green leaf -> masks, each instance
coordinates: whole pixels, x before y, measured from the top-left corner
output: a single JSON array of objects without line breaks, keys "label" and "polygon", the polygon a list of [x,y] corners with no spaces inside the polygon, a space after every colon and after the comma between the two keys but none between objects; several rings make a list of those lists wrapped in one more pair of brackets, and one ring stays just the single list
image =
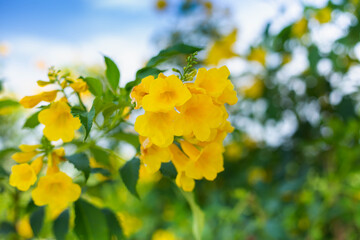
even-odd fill
[{"label": "green leaf", "polygon": [[109,239],[108,228],[107,230],[106,219],[102,211],[98,208],[83,199],[79,199],[79,200],[75,202],[75,223],[74,230],[80,240],[98,240]]},{"label": "green leaf", "polygon": [[66,156],[66,157],[69,161],[71,163],[75,166],[75,168],[84,173],[86,181],[88,179],[90,172],[90,165],[88,157],[85,153],[79,153],[70,156]]},{"label": "green leaf", "polygon": [[195,201],[193,192],[185,192],[181,190],[180,190],[190,206],[191,210],[192,210],[193,220],[193,233],[196,240],[201,240],[202,238],[202,234],[205,222],[205,217],[203,212],[200,208]]},{"label": "green leaf", "polygon": [[139,176],[140,162],[140,160],[139,159],[134,157],[134,158],[127,162],[125,164],[123,167],[121,167],[119,171],[122,179],[125,185],[129,191],[131,193],[138,198],[139,198],[139,196],[136,190],[136,187]]},{"label": "green leaf", "polygon": [[136,79],[134,81],[128,82],[125,86],[125,90],[129,92],[133,87],[139,84],[140,84],[141,80],[146,77],[151,75],[152,76],[157,77],[159,73],[164,72],[164,70],[162,70],[152,67],[146,67],[137,71],[136,75]]},{"label": "green leaf", "polygon": [[20,105],[19,102],[18,102],[14,100],[8,99],[3,99],[5,100],[0,100],[0,109],[8,107],[16,107]]},{"label": "green leaf", "polygon": [[12,233],[16,232],[15,231],[15,227],[11,224],[13,223],[7,222],[1,222],[0,225],[0,235],[6,235]]},{"label": "green leaf", "polygon": [[117,66],[109,57],[105,56],[104,56],[106,67],[106,77],[109,84],[112,90],[115,92],[119,85],[120,77],[120,72]]},{"label": "green leaf", "polygon": [[87,83],[88,87],[89,85],[89,90],[93,95],[97,96],[101,96],[103,92],[103,87],[102,82],[98,79],[90,77],[88,77],[83,80]]},{"label": "green leaf", "polygon": [[38,116],[40,112],[39,110],[38,112],[37,112],[33,114],[29,117],[28,117],[23,126],[23,128],[34,128],[40,124],[39,119],[38,121]]},{"label": "green leaf", "polygon": [[103,164],[110,167],[109,152],[102,148],[98,146],[91,146],[90,149],[91,152],[96,161]]},{"label": "green leaf", "polygon": [[30,217],[30,225],[35,236],[38,236],[42,228],[45,214],[45,207],[40,207],[32,213]]},{"label": "green leaf", "polygon": [[61,213],[54,222],[53,225],[53,232],[57,240],[65,240],[66,238],[67,233],[69,229],[69,221],[70,217],[69,210],[67,209]]},{"label": "green leaf", "polygon": [[95,109],[94,104],[88,113],[87,111],[74,106],[71,110],[71,112],[73,115],[74,116],[79,116],[82,125],[85,129],[85,134],[84,141],[86,140],[91,130],[93,124],[93,120],[95,116]]},{"label": "green leaf", "polygon": [[158,55],[150,59],[146,66],[147,67],[154,67],[159,64],[176,55],[181,54],[191,54],[197,51],[199,51],[203,49],[201,48],[184,44],[180,43],[182,44],[177,44],[164,50],[160,51]]},{"label": "green leaf", "polygon": [[108,228],[111,240],[114,237],[119,240],[124,238],[122,229],[120,224],[115,214],[110,209],[106,208],[102,209],[102,211],[104,214],[105,215]]},{"label": "green leaf", "polygon": [[94,173],[99,173],[103,175],[104,176],[109,177],[111,174],[109,170],[102,168],[91,168],[91,173],[96,174]]},{"label": "green leaf", "polygon": [[1,166],[0,167],[0,179],[1,179],[9,177],[9,173]]},{"label": "green leaf", "polygon": [[167,177],[171,179],[175,179],[177,175],[177,172],[175,167],[172,162],[168,162],[166,163],[162,163],[161,166],[160,171],[163,175],[163,176]]}]

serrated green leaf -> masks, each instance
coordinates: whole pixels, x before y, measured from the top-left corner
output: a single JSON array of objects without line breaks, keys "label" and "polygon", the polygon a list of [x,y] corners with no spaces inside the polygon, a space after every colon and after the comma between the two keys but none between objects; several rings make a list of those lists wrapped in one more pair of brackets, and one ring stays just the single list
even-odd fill
[{"label": "serrated green leaf", "polygon": [[138,198],[139,198],[139,196],[136,190],[136,187],[139,176],[140,162],[141,161],[137,158],[134,158],[127,162],[126,162],[124,166],[120,168],[119,172],[120,172],[121,177],[125,185],[129,191],[131,193]]},{"label": "serrated green leaf", "polygon": [[88,113],[87,111],[74,106],[71,110],[71,112],[73,115],[74,116],[79,116],[82,125],[85,129],[85,134],[84,141],[86,140],[91,130],[93,123],[93,122],[95,115],[95,109],[94,104]]},{"label": "serrated green leaf", "polygon": [[109,57],[105,56],[104,56],[106,67],[106,77],[110,87],[115,92],[119,85],[120,79],[120,72],[117,66]]},{"label": "serrated green leaf", "polygon": [[203,48],[188,45],[181,43],[182,44],[177,44],[164,50],[160,51],[158,55],[150,59],[146,66],[147,67],[154,67],[159,64],[176,55],[181,54],[191,54],[197,51],[203,50],[201,49]]},{"label": "serrated green leaf", "polygon": [[175,167],[172,162],[168,162],[166,163],[162,163],[161,166],[160,171],[163,175],[163,176],[167,177],[171,179],[175,179],[177,175],[177,172]]},{"label": "serrated green leaf", "polygon": [[42,228],[45,214],[45,207],[40,207],[32,213],[30,217],[30,225],[35,236],[38,236]]},{"label": "serrated green leaf", "polygon": [[90,165],[88,157],[85,153],[79,153],[70,156],[66,156],[66,157],[69,161],[71,163],[75,166],[75,168],[84,173],[86,181],[88,179],[90,172]]},{"label": "serrated green leaf", "polygon": [[34,128],[40,124],[39,119],[38,121],[38,116],[40,112],[39,110],[38,112],[37,112],[33,114],[29,117],[28,117],[23,126],[23,128]]},{"label": "serrated green leaf", "polygon": [[79,199],[79,200],[75,202],[75,223],[74,230],[76,234],[80,240],[98,240],[109,239],[109,234],[108,232],[106,219],[103,212],[98,208],[83,199]]},{"label": "serrated green leaf", "polygon": [[53,225],[53,233],[57,240],[65,240],[69,229],[70,214],[68,209],[67,209],[61,213],[54,222]]},{"label": "serrated green leaf", "polygon": [[106,208],[102,209],[102,211],[104,214],[105,215],[108,228],[111,240],[114,237],[119,240],[124,238],[123,232],[120,224],[115,214],[110,209]]},{"label": "serrated green leaf", "polygon": [[89,88],[89,90],[93,95],[97,96],[101,96],[103,92],[103,87],[102,82],[98,79],[90,77],[88,77],[83,80],[88,84]]}]

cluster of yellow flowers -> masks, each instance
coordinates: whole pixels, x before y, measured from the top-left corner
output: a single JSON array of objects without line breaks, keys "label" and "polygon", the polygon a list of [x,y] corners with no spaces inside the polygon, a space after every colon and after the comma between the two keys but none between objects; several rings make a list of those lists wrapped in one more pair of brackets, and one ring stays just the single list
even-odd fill
[{"label": "cluster of yellow flowers", "polygon": [[137,117],[134,128],[140,134],[141,150],[140,159],[143,167],[150,173],[156,173],[160,168],[162,162],[172,161],[177,171],[176,184],[186,191],[192,191],[195,185],[195,180],[203,179],[214,180],[219,172],[223,171],[223,141],[227,134],[233,131],[231,124],[227,121],[228,115],[224,105],[226,103],[231,105],[237,102],[236,92],[232,83],[228,78],[230,74],[226,66],[211,69],[199,68],[195,81],[182,82],[176,75],[166,76],[162,73],[156,78],[149,76],[143,79],[140,84],[134,87],[131,93],[131,97],[136,103],[136,109],[143,108],[145,113]]},{"label": "cluster of yellow flowers", "polygon": [[[60,148],[54,149],[53,146],[47,146],[42,144],[34,145],[27,145],[23,144],[19,146],[21,151],[11,156],[18,164],[12,167],[9,181],[10,185],[15,187],[22,191],[27,191],[31,186],[35,184],[43,167],[43,163],[47,161],[47,168],[45,176],[40,177],[36,187],[32,192],[32,197],[35,204],[39,206],[48,205],[50,209],[51,214],[55,217],[68,207],[69,203],[76,201],[80,196],[81,190],[80,186],[73,183],[71,178],[66,174],[60,171],[59,166],[60,163],[66,161],[64,148]],[[58,73],[50,69],[49,76],[49,82],[43,81],[38,81],[38,85],[42,87],[49,84],[58,83],[62,89],[45,92],[32,96],[27,96],[19,101],[26,108],[32,108],[43,101],[52,103],[38,113],[38,121],[46,126],[43,131],[45,137],[50,141],[56,141],[60,139],[64,142],[69,142],[74,139],[75,132],[81,125],[79,118],[72,115],[70,107],[67,103],[67,99],[65,95],[64,89],[69,86],[79,93],[87,90],[87,85],[82,79],[72,80],[68,78],[58,78]],[[58,92],[62,92],[64,96],[59,101],[55,101],[57,96]]]}]

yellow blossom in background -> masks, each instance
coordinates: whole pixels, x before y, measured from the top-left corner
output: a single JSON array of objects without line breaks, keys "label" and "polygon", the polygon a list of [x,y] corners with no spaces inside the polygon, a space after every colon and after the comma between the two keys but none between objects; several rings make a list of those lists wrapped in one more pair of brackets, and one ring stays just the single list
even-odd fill
[{"label": "yellow blossom in background", "polygon": [[72,83],[70,85],[71,88],[75,91],[79,93],[82,93],[87,91],[88,90],[88,86],[86,82],[82,79],[78,78],[80,79],[77,79]]},{"label": "yellow blossom in background", "polygon": [[125,212],[120,212],[122,213],[118,213],[117,215],[120,220],[121,226],[126,237],[129,237],[140,230],[143,224],[141,220],[142,219],[140,219]]},{"label": "yellow blossom in background", "polygon": [[133,102],[136,102],[136,106],[135,109],[140,109],[138,108],[142,107],[142,101],[143,97],[149,94],[150,85],[152,84],[154,80],[155,80],[153,76],[149,76],[147,77],[142,79],[141,83],[133,88],[130,94],[130,98],[131,97]]},{"label": "yellow blossom in background", "polygon": [[9,45],[5,43],[1,43],[0,46],[0,56],[6,56],[10,53],[10,49]]},{"label": "yellow blossom in background", "polygon": [[285,55],[284,53],[282,57],[282,61],[281,65],[285,65],[290,62],[291,62],[292,58],[291,54],[289,53],[285,53]]},{"label": "yellow blossom in background", "polygon": [[168,5],[166,0],[157,0],[156,3],[156,8],[161,11],[165,9],[167,6]]},{"label": "yellow blossom in background", "polygon": [[246,98],[256,99],[262,96],[264,91],[264,86],[265,88],[263,81],[259,79],[255,79],[251,86],[244,86],[244,87],[240,89],[240,93]]},{"label": "yellow blossom in background", "polygon": [[167,230],[159,229],[160,230],[156,230],[153,234],[151,240],[174,240],[178,239],[176,237],[171,231]]},{"label": "yellow blossom in background", "polygon": [[175,129],[176,135],[188,135],[193,133],[198,140],[203,141],[208,140],[211,134],[211,129],[219,127],[223,119],[223,112],[220,107],[214,104],[210,96],[202,94],[193,94],[192,98],[179,108],[180,114],[175,124]]},{"label": "yellow blossom in background", "polygon": [[11,170],[11,174],[9,180],[9,184],[12,186],[17,188],[22,191],[26,191],[36,182],[37,178],[35,170],[28,164],[26,163],[22,163],[24,164],[14,165]]},{"label": "yellow blossom in background", "polygon": [[308,30],[308,22],[306,18],[303,18],[293,24],[291,31],[292,35],[298,38],[301,38]]},{"label": "yellow blossom in background", "polygon": [[32,197],[36,205],[40,206],[49,205],[50,209],[56,209],[59,213],[66,209],[69,205],[71,203],[75,201],[80,197],[81,189],[79,185],[73,183],[71,178],[63,172],[58,172],[53,174],[41,177],[38,182],[37,186],[32,192]]},{"label": "yellow blossom in background", "polygon": [[39,94],[31,96],[27,96],[21,99],[20,102],[21,105],[26,108],[32,108],[39,104],[41,101],[52,102],[56,99],[57,93],[58,91],[56,90],[52,90],[54,91],[44,92],[43,92]]},{"label": "yellow blossom in background", "polygon": [[29,239],[33,237],[33,232],[30,224],[29,217],[30,216],[25,216],[16,223],[16,230],[19,235],[20,236],[26,239]]},{"label": "yellow blossom in background", "polygon": [[252,48],[247,58],[250,61],[256,61],[260,63],[261,65],[265,66],[266,62],[266,56],[267,54],[265,49],[261,47],[256,47],[258,48]]},{"label": "yellow blossom in background", "polygon": [[149,90],[149,94],[143,97],[142,102],[143,107],[145,111],[156,112],[165,112],[173,110],[175,106],[180,106],[184,104],[191,96],[190,92],[177,76],[173,75],[165,78],[157,78],[150,86]]},{"label": "yellow blossom in background", "polygon": [[203,4],[206,10],[207,10],[207,14],[211,14],[213,9],[213,5],[210,1],[207,1],[203,2]]},{"label": "yellow blossom in background", "polygon": [[248,179],[247,179],[250,184],[253,185],[259,182],[265,182],[267,178],[267,174],[265,170],[261,168],[257,167],[255,167],[250,171],[248,175]]},{"label": "yellow blossom in background", "polygon": [[78,117],[73,117],[70,111],[70,107],[64,102],[59,102],[52,103],[49,108],[41,111],[38,116],[39,122],[45,125],[43,132],[46,137],[51,141],[56,141],[61,139],[65,142],[70,142],[74,137],[74,132],[82,126]]},{"label": "yellow blossom in background", "polygon": [[332,9],[330,7],[327,7],[323,8],[317,11],[317,13],[315,15],[315,19],[321,24],[327,23],[331,21],[331,17]]},{"label": "yellow blossom in background", "polygon": [[237,142],[233,142],[229,144],[228,144],[225,149],[226,149],[225,153],[227,157],[231,160],[235,160],[240,159],[241,156],[243,151],[242,146]]},{"label": "yellow blossom in background", "polygon": [[205,64],[208,65],[218,65],[221,60],[228,59],[229,59],[238,55],[233,51],[233,45],[235,44],[237,36],[237,29],[234,29],[229,35],[225,36],[219,40],[214,42],[214,43],[211,47],[205,60]]},{"label": "yellow blossom in background", "polygon": [[138,117],[135,122],[134,128],[140,135],[145,137],[149,137],[150,141],[156,145],[160,147],[166,147],[170,145],[173,141],[174,135],[174,123],[177,117],[178,113],[174,110],[167,112],[161,112],[157,113],[151,112],[146,112],[142,115]]}]

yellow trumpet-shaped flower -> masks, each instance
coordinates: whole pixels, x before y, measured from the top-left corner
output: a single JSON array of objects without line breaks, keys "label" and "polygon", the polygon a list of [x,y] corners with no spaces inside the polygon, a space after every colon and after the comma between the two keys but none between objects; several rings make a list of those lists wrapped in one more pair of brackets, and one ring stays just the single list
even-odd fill
[{"label": "yellow trumpet-shaped flower", "polygon": [[173,141],[175,131],[174,126],[175,121],[179,114],[174,110],[167,112],[147,112],[140,116],[136,119],[134,128],[141,136],[148,137],[152,143],[160,147],[166,147],[170,145]]},{"label": "yellow trumpet-shaped flower", "polygon": [[52,151],[52,152],[48,154],[48,166],[46,174],[47,175],[53,174],[59,172],[60,170],[58,166],[58,165],[61,161],[65,161],[64,155],[65,157],[65,152],[64,148],[59,148]]},{"label": "yellow trumpet-shaped flower", "polygon": [[19,220],[16,224],[16,230],[19,235],[20,236],[26,239],[29,239],[33,237],[33,232],[30,224],[29,217],[28,215]]},{"label": "yellow trumpet-shaped flower", "polygon": [[177,186],[181,188],[185,191],[190,192],[194,189],[195,185],[195,183],[194,179],[191,178],[186,176],[185,172],[178,172],[177,176],[175,181]]},{"label": "yellow trumpet-shaped flower", "polygon": [[307,32],[308,28],[308,22],[306,18],[303,18],[298,21],[294,23],[291,29],[291,31],[292,35],[298,38],[300,38]]},{"label": "yellow trumpet-shaped flower", "polygon": [[175,135],[181,136],[182,135],[190,135],[192,132],[196,138],[201,141],[205,141],[208,140],[211,134],[211,129],[219,127],[223,120],[224,114],[221,108],[214,104],[210,96],[202,94],[193,94],[192,98],[179,108],[180,113],[179,117],[175,123]]},{"label": "yellow trumpet-shaped flower", "polygon": [[37,186],[32,192],[32,197],[35,204],[39,206],[48,205],[52,209],[56,209],[60,212],[68,207],[70,203],[76,201],[80,197],[81,189],[79,185],[73,183],[71,178],[63,172],[57,172],[57,173],[41,177],[38,182]]},{"label": "yellow trumpet-shaped flower", "polygon": [[260,63],[264,66],[266,62],[266,54],[267,54],[265,49],[261,47],[256,47],[258,48],[252,48],[250,53],[247,57],[248,60],[251,61],[256,61]]},{"label": "yellow trumpet-shaped flower", "polygon": [[[162,162],[168,162],[170,159],[170,153],[168,149],[169,148],[161,148],[155,145],[150,143],[145,146],[142,144],[141,147],[141,154],[140,159],[144,164],[145,168],[149,173],[153,173],[157,172],[160,168]],[[149,141],[147,138],[146,140],[142,137],[140,137],[140,142],[144,143],[144,141]]]},{"label": "yellow trumpet-shaped flower", "polygon": [[32,96],[27,96],[21,99],[20,102],[21,105],[26,108],[32,108],[39,104],[42,101],[50,102],[54,101],[57,95],[58,90],[52,90],[54,91],[43,92],[39,94]]},{"label": "yellow trumpet-shaped flower", "polygon": [[42,146],[40,145],[30,145],[23,144],[19,145],[21,152],[16,153],[11,156],[13,160],[14,160],[18,163],[25,163],[29,161],[35,157],[39,152],[35,150]]},{"label": "yellow trumpet-shaped flower", "polygon": [[256,99],[262,96],[264,91],[264,85],[263,81],[259,79],[255,79],[252,85],[244,87],[239,91],[247,98]]},{"label": "yellow trumpet-shaped flower", "polygon": [[49,109],[42,110],[39,114],[38,118],[40,123],[45,125],[43,132],[46,137],[51,141],[56,141],[61,139],[65,142],[70,142],[74,137],[74,131],[80,128],[81,124],[78,117],[73,117],[70,111],[70,107],[64,102],[59,101],[52,104]]},{"label": "yellow trumpet-shaped flower", "polygon": [[230,34],[217,41],[215,41],[208,52],[208,54],[205,60],[205,64],[208,65],[218,65],[219,62],[224,59],[228,59],[236,56],[237,54],[232,50],[233,46],[236,41],[237,33],[237,29],[234,29]]},{"label": "yellow trumpet-shaped flower", "polygon": [[218,68],[213,68],[209,70],[207,70],[204,68],[200,68],[198,71],[195,81],[195,86],[205,89],[206,93],[212,97],[217,98],[222,95],[225,89],[228,85],[230,81],[228,78],[230,74],[229,69],[225,66],[222,67],[217,69]]},{"label": "yellow trumpet-shaped flower", "polygon": [[156,112],[165,112],[173,110],[175,106],[180,106],[184,104],[191,97],[191,93],[177,76],[173,75],[163,78],[157,78],[150,86],[149,90],[149,94],[145,96],[142,100],[142,104],[145,111]]},{"label": "yellow trumpet-shaped flower", "polygon": [[26,163],[22,163],[24,164],[15,165],[12,167],[9,182],[10,185],[17,188],[22,191],[26,191],[36,182],[37,178],[35,170],[28,164]]},{"label": "yellow trumpet-shaped flower", "polygon": [[131,93],[130,96],[132,98],[133,102],[136,102],[136,106],[135,109],[140,109],[138,108],[142,107],[142,101],[143,97],[149,94],[150,85],[155,81],[153,80],[155,80],[153,76],[149,76],[142,79],[141,83],[133,88]]},{"label": "yellow trumpet-shaped flower", "polygon": [[86,92],[88,90],[88,86],[86,82],[82,79],[80,78],[74,81],[74,82],[70,84],[70,87],[74,89],[73,90],[79,93]]},{"label": "yellow trumpet-shaped flower", "polygon": [[317,11],[316,16],[315,14],[315,19],[321,24],[327,23],[331,21],[331,17],[332,9],[330,7],[327,7],[323,8]]}]

